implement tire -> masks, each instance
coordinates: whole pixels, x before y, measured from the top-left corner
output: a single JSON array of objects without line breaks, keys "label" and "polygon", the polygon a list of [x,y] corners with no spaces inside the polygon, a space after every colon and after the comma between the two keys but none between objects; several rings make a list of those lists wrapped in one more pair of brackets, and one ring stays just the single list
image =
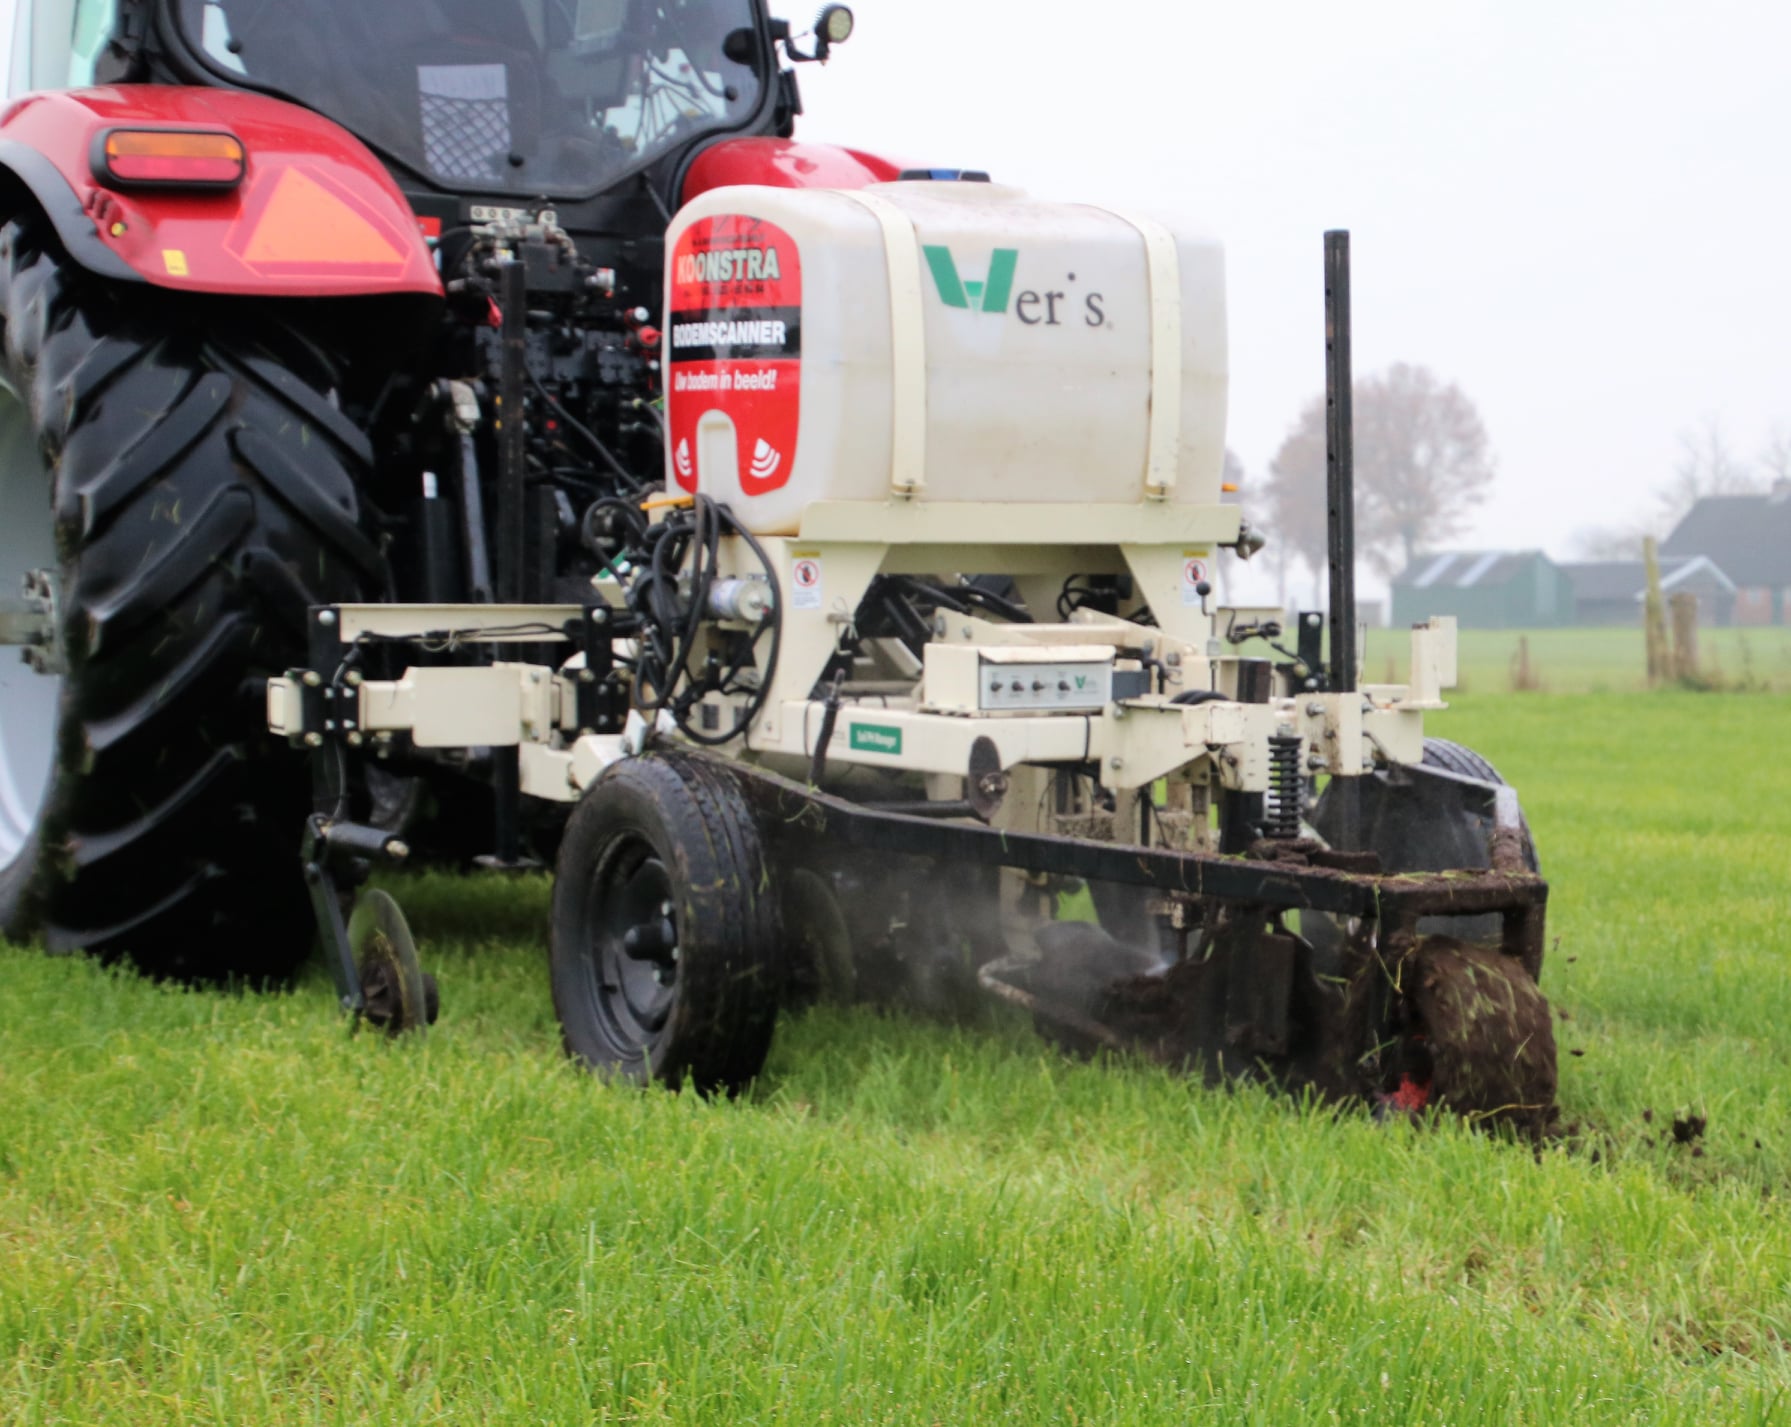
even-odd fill
[{"label": "implement tire", "polygon": [[785,962],[779,901],[753,814],[732,774],[713,760],[674,752],[623,759],[609,768],[575,807],[560,845],[553,896],[550,965],[553,999],[568,1053],[593,1069],[643,1083],[732,1093],[758,1075],[768,1051],[780,1004]]},{"label": "implement tire", "polygon": [[[1507,786],[1506,781],[1490,761],[1473,749],[1450,740],[1428,737],[1424,740],[1422,760],[1423,764],[1465,777],[1472,778],[1498,786]],[[1520,813],[1521,848],[1526,868],[1533,873],[1540,873],[1539,857],[1527,819]]]},{"label": "implement tire", "polygon": [[42,220],[20,217],[0,228],[0,524],[29,533],[0,540],[0,602],[18,602],[21,574],[47,567],[54,583],[55,675],[35,674],[0,648],[0,929],[17,938],[41,933],[48,949],[128,956],[147,972],[189,979],[281,980],[306,957],[313,933],[296,850],[310,799],[307,765],[266,733],[264,678],[304,661],[307,605],[380,596],[389,584],[383,556],[365,521],[360,491],[372,467],[370,443],[332,404],[333,367],[266,303],[176,295],[99,281],[69,261]]}]

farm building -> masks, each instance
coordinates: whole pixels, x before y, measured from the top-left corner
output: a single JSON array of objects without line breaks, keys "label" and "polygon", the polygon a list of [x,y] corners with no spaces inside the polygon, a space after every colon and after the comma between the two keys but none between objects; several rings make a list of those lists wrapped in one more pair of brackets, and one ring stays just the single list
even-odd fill
[{"label": "farm building", "polygon": [[[1565,564],[1559,567],[1571,583],[1573,598],[1572,622],[1577,625],[1638,625],[1642,622],[1646,587],[1646,570],[1641,560]],[[1703,556],[1663,557],[1659,560],[1663,595],[1667,597],[1684,592],[1697,596],[1700,624],[1725,626],[1732,621],[1736,595],[1736,584],[1710,558]]]},{"label": "farm building", "polygon": [[1544,552],[1532,551],[1451,551],[1420,556],[1392,582],[1392,622],[1395,627],[1415,623],[1435,615],[1453,615],[1466,628],[1527,628],[1566,625],[1573,617],[1572,586]]},{"label": "farm building", "polygon": [[1720,567],[1736,586],[1732,620],[1737,625],[1791,624],[1791,481],[1781,479],[1765,494],[1709,496],[1698,501],[1661,546],[1662,557],[1706,556]]}]

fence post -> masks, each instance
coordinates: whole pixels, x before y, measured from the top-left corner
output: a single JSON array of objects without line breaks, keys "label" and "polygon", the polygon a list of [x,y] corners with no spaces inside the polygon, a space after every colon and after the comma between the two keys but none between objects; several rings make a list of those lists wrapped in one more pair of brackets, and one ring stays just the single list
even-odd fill
[{"label": "fence post", "polygon": [[1664,601],[1662,594],[1656,540],[1650,536],[1643,540],[1643,557],[1646,575],[1644,616],[1648,684],[1652,687],[1669,677],[1669,652]]},{"label": "fence post", "polygon": [[1672,595],[1670,601],[1672,624],[1674,677],[1681,682],[1691,681],[1699,676],[1698,637],[1698,600],[1695,594],[1681,591]]}]

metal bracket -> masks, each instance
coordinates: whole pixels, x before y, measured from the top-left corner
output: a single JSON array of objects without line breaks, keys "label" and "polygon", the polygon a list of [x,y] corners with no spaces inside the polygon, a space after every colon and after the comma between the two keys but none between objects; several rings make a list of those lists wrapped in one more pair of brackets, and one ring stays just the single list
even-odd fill
[{"label": "metal bracket", "polygon": [[307,819],[300,849],[303,873],[343,1010],[358,1018],[365,1009],[365,999],[343,912],[339,875],[345,862],[380,860],[399,864],[409,857],[410,848],[401,839],[378,828],[344,822],[335,822],[318,813]]},{"label": "metal bracket", "polygon": [[583,624],[584,669],[578,672],[576,684],[576,715],[580,733],[612,735],[623,732],[629,709],[629,691],[613,677],[615,668],[614,639],[631,632],[638,621],[631,613],[613,611],[608,605],[598,604],[588,608]]}]

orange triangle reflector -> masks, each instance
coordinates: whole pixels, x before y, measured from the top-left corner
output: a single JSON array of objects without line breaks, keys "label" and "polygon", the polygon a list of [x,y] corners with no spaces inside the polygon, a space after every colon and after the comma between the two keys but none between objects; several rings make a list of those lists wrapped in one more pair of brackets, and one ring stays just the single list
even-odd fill
[{"label": "orange triangle reflector", "polygon": [[249,264],[349,264],[402,265],[406,255],[372,223],[334,193],[294,167],[284,170],[261,214],[241,258]]}]

